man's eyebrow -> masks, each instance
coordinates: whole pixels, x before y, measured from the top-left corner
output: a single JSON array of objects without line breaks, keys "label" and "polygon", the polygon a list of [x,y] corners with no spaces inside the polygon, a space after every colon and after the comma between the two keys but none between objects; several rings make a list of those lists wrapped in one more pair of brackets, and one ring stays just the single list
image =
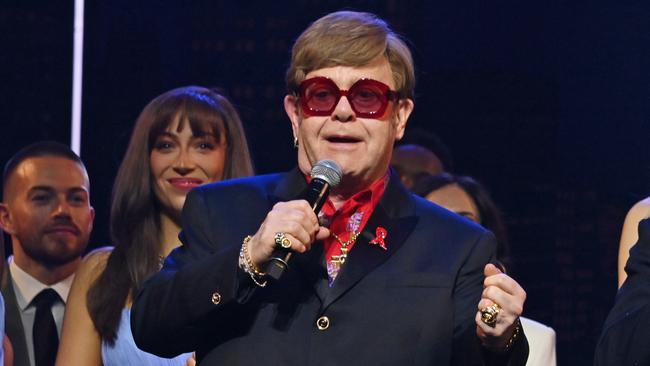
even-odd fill
[{"label": "man's eyebrow", "polygon": [[49,186],[34,186],[29,189],[28,193],[30,193],[30,194],[36,191],[45,191],[49,193],[50,193],[54,192],[54,188]]},{"label": "man's eyebrow", "polygon": [[[49,186],[34,186],[29,189],[28,194],[31,194],[38,191],[44,191],[48,193],[53,193],[56,191],[53,187]],[[81,186],[76,186],[74,187],[69,188],[65,191],[68,193],[73,193],[82,192],[87,194],[89,190],[85,187]]]},{"label": "man's eyebrow", "polygon": [[77,193],[79,192],[88,194],[88,190],[84,187],[83,186],[79,186],[77,187],[72,187],[67,190],[69,194],[70,193]]}]

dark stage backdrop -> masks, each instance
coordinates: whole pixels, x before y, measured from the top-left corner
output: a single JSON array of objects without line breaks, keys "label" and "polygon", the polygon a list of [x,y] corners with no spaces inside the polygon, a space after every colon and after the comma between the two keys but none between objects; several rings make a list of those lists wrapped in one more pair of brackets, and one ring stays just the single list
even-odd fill
[{"label": "dark stage backdrop", "polygon": [[[107,227],[111,185],[139,110],[154,96],[175,87],[192,84],[223,87],[241,111],[259,173],[291,169],[294,159],[289,123],[283,112],[284,76],[293,39],[312,21],[328,12],[344,8],[372,11],[389,20],[393,27],[411,41],[418,70],[416,108],[409,125],[437,133],[452,149],[456,173],[473,175],[488,186],[507,216],[515,262],[511,272],[529,292],[525,315],[551,325],[557,330],[559,364],[590,364],[597,335],[615,296],[617,242],[625,212],[635,201],[650,193],[648,137],[650,130],[650,5],[599,5],[552,1],[537,3],[468,1],[461,5],[419,1],[193,1],[154,1],[96,0],[86,2],[82,154],[91,174],[93,203],[98,213],[91,245],[110,245]],[[0,136],[0,161],[4,161],[21,146],[43,138],[69,142],[73,1],[54,2],[6,0],[0,6],[0,109],[3,118]]]}]

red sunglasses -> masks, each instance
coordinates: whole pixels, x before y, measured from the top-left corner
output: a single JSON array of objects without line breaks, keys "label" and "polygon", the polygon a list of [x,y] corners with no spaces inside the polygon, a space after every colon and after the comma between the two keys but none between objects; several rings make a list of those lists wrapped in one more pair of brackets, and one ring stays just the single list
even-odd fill
[{"label": "red sunglasses", "polygon": [[399,99],[398,92],[390,90],[389,86],[375,80],[369,79],[361,79],[356,82],[347,90],[341,90],[332,80],[325,77],[315,77],[303,81],[299,87],[299,97],[303,113],[308,116],[326,116],[331,115],[342,96],[347,97],[350,104],[357,117],[364,118],[377,118],[383,116],[389,101],[395,101]]}]

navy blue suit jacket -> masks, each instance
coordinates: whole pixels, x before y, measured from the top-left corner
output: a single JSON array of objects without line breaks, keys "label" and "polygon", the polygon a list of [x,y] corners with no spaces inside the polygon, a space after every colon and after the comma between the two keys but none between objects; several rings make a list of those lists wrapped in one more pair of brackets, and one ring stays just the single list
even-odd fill
[{"label": "navy blue suit jacket", "polygon": [[16,298],[16,289],[14,288],[11,274],[8,263],[5,262],[2,276],[1,291],[5,301],[5,331],[12,344],[14,357],[14,366],[30,366],[26,337],[21,316],[21,311]]},{"label": "navy blue suit jacket", "polygon": [[[200,187],[189,194],[183,213],[184,228],[181,234],[182,245],[168,258],[162,271],[147,281],[137,296],[132,309],[132,327],[136,343],[143,349],[164,357],[195,350],[201,365],[462,365],[485,364],[485,355],[475,333],[475,315],[482,290],[484,265],[495,258],[494,237],[483,228],[407,192],[393,175],[384,195],[370,218],[332,287],[328,283],[321,245],[315,244],[310,252],[293,256],[290,269],[280,281],[262,288],[255,286],[247,275],[238,268],[238,255],[243,237],[255,233],[274,203],[293,199],[306,187],[304,176],[296,169],[289,173],[247,178]],[[387,230],[387,251],[369,243],[379,225]],[[514,364],[524,364],[527,353],[527,344],[523,336],[512,359]],[[327,330],[319,330],[315,321],[325,315],[331,322]],[[220,303],[213,304],[214,293],[219,293]]]},{"label": "navy blue suit jacket", "polygon": [[595,358],[595,365],[650,365],[650,347],[648,343],[650,320],[650,218],[640,222],[638,227],[639,241],[631,248],[629,258],[625,268],[628,277],[618,292],[615,304],[605,321],[596,349]]}]

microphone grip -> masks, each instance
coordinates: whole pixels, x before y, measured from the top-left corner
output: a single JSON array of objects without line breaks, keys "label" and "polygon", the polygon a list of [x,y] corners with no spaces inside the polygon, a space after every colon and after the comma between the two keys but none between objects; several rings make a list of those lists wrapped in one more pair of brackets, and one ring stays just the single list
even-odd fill
[{"label": "microphone grip", "polygon": [[[326,200],[329,193],[329,184],[325,181],[321,179],[315,178],[309,184],[299,197],[306,200],[309,203],[315,214],[318,214]],[[290,249],[278,248],[274,252],[268,262],[265,263],[263,270],[268,276],[274,280],[279,280],[289,267],[289,261],[293,253]]]},{"label": "microphone grip", "polygon": [[273,255],[273,256],[265,265],[264,272],[271,278],[276,281],[280,279],[284,273],[288,268],[288,263],[293,253],[289,250],[283,249],[285,250],[276,250]]}]

